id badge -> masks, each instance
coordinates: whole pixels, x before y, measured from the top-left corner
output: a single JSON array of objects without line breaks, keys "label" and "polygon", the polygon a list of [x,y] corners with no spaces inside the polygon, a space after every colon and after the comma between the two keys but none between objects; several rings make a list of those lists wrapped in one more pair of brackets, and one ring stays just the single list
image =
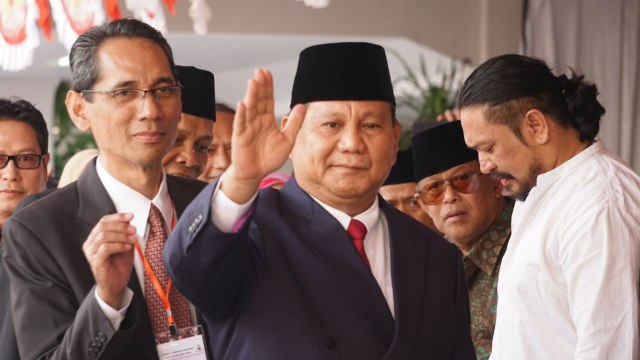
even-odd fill
[{"label": "id badge", "polygon": [[208,360],[204,341],[203,328],[199,325],[176,330],[178,336],[172,337],[169,331],[158,335],[155,337],[157,350],[160,360]]}]

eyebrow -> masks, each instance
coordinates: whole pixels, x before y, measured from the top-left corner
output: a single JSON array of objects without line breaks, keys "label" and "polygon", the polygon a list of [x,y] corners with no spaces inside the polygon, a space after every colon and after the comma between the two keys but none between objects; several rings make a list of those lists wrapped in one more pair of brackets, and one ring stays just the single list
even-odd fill
[{"label": "eyebrow", "polygon": [[[175,84],[175,82],[173,78],[169,77],[163,77],[156,79],[152,84],[150,88],[154,88],[155,87],[159,84],[164,83]],[[134,85],[138,82],[131,80],[127,80],[125,81],[119,82],[115,84],[114,88],[129,87],[135,86]]]},{"label": "eyebrow", "polygon": [[[479,140],[474,143],[470,145],[467,145],[467,147],[473,150],[477,151],[478,148],[488,143],[488,141]],[[466,141],[465,142],[466,144]]]},{"label": "eyebrow", "polygon": [[22,148],[17,151],[16,151],[11,154],[7,153],[3,151],[0,151],[0,154],[5,155],[15,155],[34,154],[38,154],[42,152],[40,151],[39,151],[34,147],[25,147],[27,148]]}]

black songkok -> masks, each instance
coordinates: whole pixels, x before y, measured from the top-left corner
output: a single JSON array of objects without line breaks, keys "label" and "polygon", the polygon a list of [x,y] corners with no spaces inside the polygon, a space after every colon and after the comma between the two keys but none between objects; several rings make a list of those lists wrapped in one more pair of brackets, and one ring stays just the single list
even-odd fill
[{"label": "black songkok", "polygon": [[300,54],[299,61],[292,92],[291,107],[297,104],[303,104],[314,101],[353,100],[374,100],[385,101],[395,106],[395,99],[384,47],[374,44],[345,42],[316,45],[304,49]]},{"label": "black songkok", "polygon": [[390,185],[406,183],[414,183],[413,164],[413,158],[412,149],[400,151],[397,154],[397,159],[383,185]]},{"label": "black songkok", "polygon": [[180,66],[176,66],[178,73],[178,79],[182,87],[181,97],[182,105],[182,112],[190,115],[215,121],[215,99],[214,76],[211,72],[191,66]]},{"label": "black songkok", "polygon": [[416,182],[454,167],[478,159],[477,151],[468,148],[465,143],[463,132],[460,121],[453,121],[436,126],[421,132],[412,137],[412,142],[414,173],[414,178]]}]

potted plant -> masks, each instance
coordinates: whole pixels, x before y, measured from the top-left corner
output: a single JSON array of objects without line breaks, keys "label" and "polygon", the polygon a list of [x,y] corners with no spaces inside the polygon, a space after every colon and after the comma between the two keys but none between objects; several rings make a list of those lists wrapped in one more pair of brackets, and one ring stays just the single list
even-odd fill
[{"label": "potted plant", "polygon": [[72,122],[68,114],[65,104],[66,95],[69,89],[69,84],[63,81],[59,85],[56,90],[54,107],[55,127],[51,130],[54,137],[54,172],[55,176],[59,177],[65,164],[69,158],[79,151],[88,148],[96,148],[95,142],[91,133],[83,132],[78,129]]},{"label": "potted plant", "polygon": [[419,71],[415,71],[398,52],[391,50],[391,54],[398,59],[405,73],[394,80],[394,88],[400,88],[396,98],[398,107],[406,107],[412,110],[416,115],[412,124],[412,129],[406,131],[401,138],[401,149],[409,142],[412,135],[428,128],[437,123],[436,117],[449,109],[454,108],[457,89],[456,75],[458,71],[458,66],[453,60],[448,69],[439,68],[438,72],[442,76],[435,82],[428,73],[424,55],[419,57]]}]

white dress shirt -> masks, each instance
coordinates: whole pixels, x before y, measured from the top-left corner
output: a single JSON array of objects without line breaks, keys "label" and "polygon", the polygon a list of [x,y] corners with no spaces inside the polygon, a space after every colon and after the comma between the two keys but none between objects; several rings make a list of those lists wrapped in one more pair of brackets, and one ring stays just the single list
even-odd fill
[{"label": "white dress shirt", "polygon": [[[177,221],[174,207],[167,188],[166,176],[163,172],[162,180],[157,194],[150,200],[145,196],[121,182],[108,173],[102,164],[100,155],[96,162],[97,174],[112,201],[118,213],[131,213],[135,216],[129,223],[136,228],[136,234],[140,248],[144,252],[150,227],[148,221],[151,203],[157,207],[162,214],[169,234],[171,224]],[[96,299],[115,329],[119,328],[133,296],[133,291],[127,288],[122,308],[117,310],[112,308],[101,299],[96,291]],[[144,294],[144,266],[138,253],[134,251],[134,269]],[[194,312],[192,308],[192,318],[194,318]]]},{"label": "white dress shirt", "polygon": [[[394,309],[393,287],[391,277],[390,245],[388,225],[386,218],[379,208],[377,196],[370,208],[353,218],[365,223],[367,230],[364,242],[365,252],[370,263],[372,273],[378,284],[386,300],[393,317]],[[213,194],[211,218],[212,222],[223,232],[230,232],[241,216],[249,210],[257,195],[256,193],[247,203],[239,204],[234,202],[218,189],[224,178],[221,178]],[[342,225],[346,232],[351,218],[348,214],[331,207],[312,197],[320,205]]]},{"label": "white dress shirt", "polygon": [[524,202],[517,202],[512,217],[512,235],[502,262],[498,285],[497,318],[491,360],[544,359],[612,359],[637,360],[639,356],[639,332],[640,218],[640,178],[598,141],[555,169],[538,176],[537,183]]}]

